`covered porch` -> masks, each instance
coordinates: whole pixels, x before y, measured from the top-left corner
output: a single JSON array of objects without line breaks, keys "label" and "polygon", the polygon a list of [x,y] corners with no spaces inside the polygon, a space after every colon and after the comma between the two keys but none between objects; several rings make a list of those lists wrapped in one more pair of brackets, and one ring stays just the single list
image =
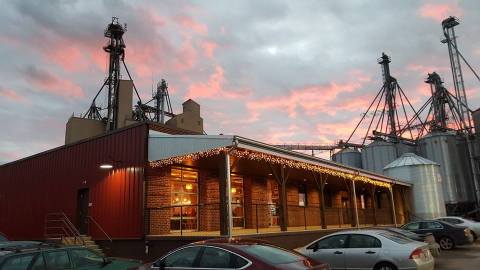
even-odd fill
[{"label": "covered porch", "polygon": [[149,166],[146,172],[145,233],[149,236],[215,236],[244,235],[307,231],[382,225],[396,225],[408,221],[410,184],[394,181],[384,176],[378,175],[299,153],[285,150],[259,142],[236,136],[175,136],[154,135],[149,138]]}]

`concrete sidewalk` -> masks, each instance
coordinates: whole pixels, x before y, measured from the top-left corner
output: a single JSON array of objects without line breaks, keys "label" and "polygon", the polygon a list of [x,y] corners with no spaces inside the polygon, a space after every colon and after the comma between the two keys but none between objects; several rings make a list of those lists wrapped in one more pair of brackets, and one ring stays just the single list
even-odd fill
[{"label": "concrete sidewalk", "polygon": [[480,244],[478,240],[477,243],[473,245],[466,246],[462,246],[450,251],[441,251],[440,256],[436,258],[435,270],[448,270],[452,269],[457,270],[463,270],[478,269],[480,266]]}]

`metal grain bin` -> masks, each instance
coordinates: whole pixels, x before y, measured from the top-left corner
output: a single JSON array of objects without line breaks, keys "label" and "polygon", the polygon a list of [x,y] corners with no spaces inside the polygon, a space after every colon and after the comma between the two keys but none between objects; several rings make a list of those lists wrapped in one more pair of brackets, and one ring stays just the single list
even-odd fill
[{"label": "metal grain bin", "polygon": [[361,154],[358,150],[350,148],[345,148],[336,153],[332,156],[333,161],[349,166],[355,167],[358,168],[362,168],[362,159]]},{"label": "metal grain bin", "polygon": [[440,172],[442,176],[442,182],[445,202],[448,204],[455,204],[474,201],[474,191],[465,138],[449,132],[435,132],[427,135],[419,140],[418,145],[420,155],[437,163],[440,165]]},{"label": "metal grain bin", "polygon": [[390,177],[408,182],[413,184],[412,192],[413,198],[414,218],[430,219],[446,215],[445,203],[443,198],[442,181],[440,170],[440,166],[436,163],[432,161],[416,155],[412,153],[406,153],[385,167],[384,170],[385,175]]},{"label": "metal grain bin", "polygon": [[361,153],[362,159],[362,163],[363,169],[378,173],[383,174],[383,168],[388,164],[395,160],[397,157],[397,151],[395,146],[393,143],[380,140],[376,140],[371,143],[363,148]]}]

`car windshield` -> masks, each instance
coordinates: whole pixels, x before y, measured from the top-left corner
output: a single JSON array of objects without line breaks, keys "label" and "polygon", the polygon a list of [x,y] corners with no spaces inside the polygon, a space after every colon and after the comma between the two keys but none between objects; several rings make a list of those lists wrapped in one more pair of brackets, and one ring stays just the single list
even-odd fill
[{"label": "car windshield", "polygon": [[390,240],[400,244],[405,244],[413,242],[411,239],[407,238],[397,234],[387,232],[383,232],[378,235],[380,235]]},{"label": "car windshield", "polygon": [[295,253],[268,245],[255,244],[253,245],[247,245],[240,248],[241,250],[254,257],[260,260],[268,262],[270,264],[276,265],[281,264],[285,264],[294,262],[302,260],[303,258]]}]

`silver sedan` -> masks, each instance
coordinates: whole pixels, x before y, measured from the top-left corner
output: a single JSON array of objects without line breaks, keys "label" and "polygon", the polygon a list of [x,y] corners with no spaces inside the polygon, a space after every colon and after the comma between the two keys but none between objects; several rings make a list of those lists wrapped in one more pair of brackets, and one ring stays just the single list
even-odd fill
[{"label": "silver sedan", "polygon": [[294,250],[308,257],[329,263],[332,269],[354,269],[358,270],[362,269],[377,270],[408,270],[412,269],[423,270],[434,270],[434,259],[430,252],[426,243],[418,242],[384,230],[353,230],[334,233],[321,238],[305,246]]}]

